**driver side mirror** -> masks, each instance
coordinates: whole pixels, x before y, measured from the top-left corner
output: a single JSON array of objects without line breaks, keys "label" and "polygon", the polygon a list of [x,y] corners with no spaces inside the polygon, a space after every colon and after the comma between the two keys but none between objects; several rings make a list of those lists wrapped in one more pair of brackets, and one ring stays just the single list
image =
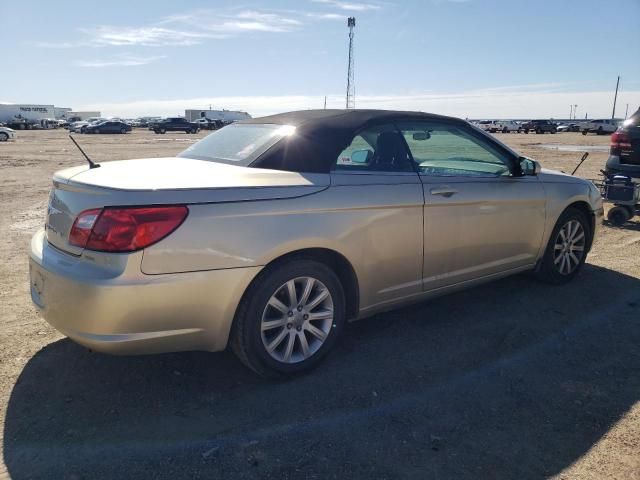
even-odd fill
[{"label": "driver side mirror", "polygon": [[538,161],[524,157],[520,157],[520,166],[522,175],[527,176],[536,176],[540,173],[542,168],[540,163]]}]

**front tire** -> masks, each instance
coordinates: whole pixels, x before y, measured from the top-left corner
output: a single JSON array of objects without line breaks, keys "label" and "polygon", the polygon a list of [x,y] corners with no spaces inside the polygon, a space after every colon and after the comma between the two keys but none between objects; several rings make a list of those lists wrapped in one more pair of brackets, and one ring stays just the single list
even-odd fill
[{"label": "front tire", "polygon": [[231,347],[242,362],[261,376],[276,378],[299,374],[316,366],[332,348],[345,322],[345,307],[344,290],[336,274],[324,264],[304,257],[299,257],[266,268],[254,281],[245,294],[238,308],[231,335]]},{"label": "front tire", "polygon": [[3,132],[0,132],[0,142],[4,142],[8,141],[9,137],[7,133]]},{"label": "front tire", "polygon": [[585,213],[578,209],[571,207],[564,211],[558,220],[551,235],[544,255],[538,269],[535,273],[538,279],[547,283],[556,284],[568,283],[578,274],[585,262],[592,235],[589,221]]}]

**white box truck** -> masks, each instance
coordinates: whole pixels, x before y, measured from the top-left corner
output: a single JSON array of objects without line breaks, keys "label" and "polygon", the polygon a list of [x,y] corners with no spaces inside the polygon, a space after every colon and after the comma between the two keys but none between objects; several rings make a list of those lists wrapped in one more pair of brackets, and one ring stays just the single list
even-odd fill
[{"label": "white box truck", "polygon": [[0,122],[11,128],[20,130],[33,128],[35,126],[39,127],[43,125],[43,120],[51,119],[55,119],[55,110],[53,105],[23,104],[0,104]]}]

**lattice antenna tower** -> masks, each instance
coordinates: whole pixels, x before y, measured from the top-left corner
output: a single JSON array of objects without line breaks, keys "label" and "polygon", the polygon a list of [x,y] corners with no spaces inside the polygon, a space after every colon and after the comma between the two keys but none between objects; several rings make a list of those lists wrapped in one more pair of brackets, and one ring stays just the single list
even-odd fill
[{"label": "lattice antenna tower", "polygon": [[346,109],[355,109],[355,93],[354,70],[354,29],[356,24],[355,17],[348,17],[349,39],[348,62],[347,82],[346,103]]}]

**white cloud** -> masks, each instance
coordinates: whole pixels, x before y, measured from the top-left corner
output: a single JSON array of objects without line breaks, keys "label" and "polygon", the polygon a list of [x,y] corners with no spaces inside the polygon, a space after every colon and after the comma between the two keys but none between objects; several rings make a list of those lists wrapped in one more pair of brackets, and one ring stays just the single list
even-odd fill
[{"label": "white cloud", "polygon": [[142,57],[143,56],[136,56],[125,54],[118,55],[111,59],[103,60],[98,59],[88,60],[78,60],[73,64],[80,67],[95,68],[118,67],[140,66],[149,64],[167,57],[163,55]]},{"label": "white cloud", "polygon": [[327,13],[314,13],[310,12],[305,14],[307,17],[312,18],[323,20],[335,20],[346,21],[347,16],[346,18],[345,14]]},{"label": "white cloud", "polygon": [[33,42],[32,45],[37,47],[44,48],[66,49],[67,48],[76,48],[83,45],[82,43],[76,42],[48,42]]},{"label": "white cloud", "polygon": [[232,15],[224,14],[208,9],[201,9],[185,13],[166,17],[160,21],[156,25],[125,29],[116,29],[112,27],[100,27],[94,30],[95,40],[99,43],[108,43],[112,45],[174,46],[186,46],[201,43],[205,39],[221,39],[249,32],[263,32],[282,33],[291,31],[301,25],[301,21],[275,13],[263,12],[252,10],[243,10]]},{"label": "white cloud", "polygon": [[160,27],[123,27],[101,26],[93,29],[82,29],[81,31],[87,34],[90,38],[89,42],[91,46],[150,46],[154,47],[165,46],[188,46],[200,43],[204,38],[221,38],[224,36],[203,32],[184,31]]},{"label": "white cloud", "polygon": [[301,26],[302,21],[278,13],[244,10],[231,14],[227,14],[209,9],[202,9],[169,16],[151,24],[138,26],[124,26],[102,25],[77,29],[86,37],[74,42],[54,42],[50,41],[34,42],[34,46],[46,48],[107,47],[105,46],[122,47],[144,46],[149,47],[180,46],[192,46],[210,39],[223,39],[251,32],[261,32],[282,33],[289,32]]},{"label": "white cloud", "polygon": [[312,2],[317,3],[328,5],[340,9],[348,11],[362,11],[377,10],[381,8],[381,6],[376,4],[345,1],[339,0],[311,0]]},{"label": "white cloud", "polygon": [[[515,87],[508,90],[488,89],[449,93],[427,93],[384,95],[360,95],[356,97],[356,107],[361,108],[373,108],[423,111],[466,118],[564,118],[569,115],[569,104],[578,104],[578,116],[583,117],[586,112],[591,117],[607,117],[611,110],[611,91],[563,92],[519,89]],[[238,109],[247,111],[255,117],[285,111],[323,107],[324,96],[284,95],[279,96],[244,96],[210,97],[164,100],[151,100],[128,103],[112,103],[85,105],[77,108],[89,110],[101,110],[105,115],[131,117],[143,115],[172,115],[183,114],[186,108],[206,108],[210,104],[217,108]],[[618,99],[618,113],[626,103],[630,103],[630,110],[634,111],[640,103],[640,90],[620,92]],[[344,95],[328,95],[327,108],[344,108]]]}]

